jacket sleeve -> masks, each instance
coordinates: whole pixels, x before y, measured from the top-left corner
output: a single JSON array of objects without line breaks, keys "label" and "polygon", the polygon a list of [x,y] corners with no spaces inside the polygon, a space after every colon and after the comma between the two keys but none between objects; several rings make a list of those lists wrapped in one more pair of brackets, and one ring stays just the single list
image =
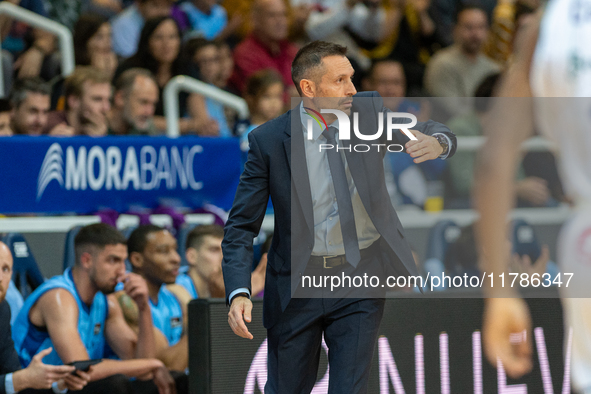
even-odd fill
[{"label": "jacket sleeve", "polygon": [[11,312],[8,303],[4,300],[0,305],[0,394],[5,394],[5,382],[6,374],[14,372],[22,368],[21,367],[17,353],[15,349],[11,334],[11,328],[10,324]]},{"label": "jacket sleeve", "polygon": [[248,134],[250,146],[247,161],[237,189],[234,202],[224,229],[224,238],[222,243],[223,255],[223,261],[222,266],[226,292],[226,301],[229,302],[228,296],[235,290],[241,288],[251,289],[251,277],[253,254],[253,240],[259,233],[264,218],[269,197],[269,172],[254,132]]}]

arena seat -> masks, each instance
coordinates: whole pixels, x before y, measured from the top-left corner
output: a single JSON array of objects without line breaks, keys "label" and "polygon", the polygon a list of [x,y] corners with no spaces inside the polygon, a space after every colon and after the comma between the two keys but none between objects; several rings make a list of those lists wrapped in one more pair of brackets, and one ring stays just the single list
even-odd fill
[{"label": "arena seat", "polygon": [[83,226],[75,226],[68,231],[66,235],[64,250],[63,268],[64,272],[66,268],[73,267],[75,263],[75,254],[74,241],[76,236],[82,227]]},{"label": "arena seat", "polygon": [[[443,220],[434,225],[429,232],[427,247],[427,251],[423,265],[424,274],[430,273],[431,276],[441,276],[446,270],[444,264],[446,253],[450,245],[456,241],[461,232],[460,227],[452,220]],[[438,287],[437,290],[444,290],[444,287]]]},{"label": "arena seat", "polygon": [[20,233],[9,233],[4,236],[2,240],[9,248],[12,254],[14,262],[12,280],[23,297],[25,298],[40,285],[45,281],[31,250],[24,236]]}]

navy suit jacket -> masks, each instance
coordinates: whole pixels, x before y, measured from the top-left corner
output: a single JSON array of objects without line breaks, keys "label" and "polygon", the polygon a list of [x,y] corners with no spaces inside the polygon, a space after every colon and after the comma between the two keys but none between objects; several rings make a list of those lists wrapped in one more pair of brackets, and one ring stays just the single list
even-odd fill
[{"label": "navy suit jacket", "polygon": [[5,300],[0,303],[0,394],[5,394],[5,378],[6,374],[14,372],[22,368],[21,367],[17,353],[15,349],[11,334],[10,320],[11,316],[10,308],[6,300]]},{"label": "navy suit jacket", "polygon": [[[223,242],[223,273],[227,298],[237,288],[251,288],[251,271],[253,255],[252,241],[258,234],[265,215],[269,195],[274,207],[274,235],[268,256],[263,307],[263,323],[266,328],[272,327],[288,304],[299,283],[300,276],[290,272],[302,273],[311,255],[314,243],[314,224],[311,193],[304,148],[304,138],[299,107],[296,108],[258,127],[249,134],[250,149],[247,160],[225,228],[225,234]],[[404,230],[392,205],[385,184],[383,154],[357,154],[345,152],[350,171],[364,206],[374,225],[382,237],[380,249],[387,275],[418,275],[410,247],[404,237]],[[370,115],[360,121],[371,130],[378,130],[376,113],[385,111],[381,97],[375,92],[363,92],[354,96],[352,111]],[[432,121],[418,123],[413,128],[425,134],[445,133],[452,142],[450,157],[455,152],[456,138],[446,126]],[[380,142],[404,144],[410,140],[399,130],[393,134],[394,141]],[[352,132],[350,143],[372,143],[359,140]],[[409,119],[403,119],[398,123],[406,123]],[[363,100],[354,100],[358,97],[367,97]]]}]

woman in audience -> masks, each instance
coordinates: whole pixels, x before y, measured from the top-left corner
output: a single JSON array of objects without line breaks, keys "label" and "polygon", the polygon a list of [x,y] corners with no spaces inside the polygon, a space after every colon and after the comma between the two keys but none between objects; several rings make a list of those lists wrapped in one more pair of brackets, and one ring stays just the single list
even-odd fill
[{"label": "woman in audience", "polygon": [[[164,87],[174,76],[188,74],[187,62],[183,61],[180,53],[181,41],[180,31],[177,24],[173,18],[168,16],[154,18],[147,21],[142,30],[137,53],[122,63],[116,71],[114,79],[127,70],[135,67],[146,68],[154,74],[158,83],[160,92],[160,99],[156,109],[154,122],[157,127],[162,130],[166,129],[166,122],[164,114],[162,95]],[[198,118],[196,114],[205,113],[205,101],[202,96],[194,94],[189,95],[181,94],[181,114],[186,113],[191,117],[179,119],[179,126],[181,133],[196,132],[201,135],[218,135],[219,129],[217,124],[214,120]]]},{"label": "woman in audience", "polygon": [[93,14],[86,14],[81,16],[76,23],[74,29],[74,39],[75,57],[76,65],[86,66],[90,65],[105,72],[112,77],[117,69],[118,63],[117,55],[112,51],[111,42],[111,26],[109,22],[101,16]]},{"label": "woman in audience", "polygon": [[250,125],[242,136],[242,144],[243,150],[248,150],[248,133],[260,125],[279,116],[283,110],[283,97],[284,87],[282,78],[276,71],[269,69],[265,69],[257,72],[250,77],[247,81],[245,91],[245,98],[248,104],[251,116],[250,121]]}]

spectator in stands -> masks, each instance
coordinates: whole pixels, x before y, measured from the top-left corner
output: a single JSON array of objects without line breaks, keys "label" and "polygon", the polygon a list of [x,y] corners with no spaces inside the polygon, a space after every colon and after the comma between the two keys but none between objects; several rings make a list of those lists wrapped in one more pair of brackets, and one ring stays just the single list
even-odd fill
[{"label": "spectator in stands", "polygon": [[[194,38],[187,42],[184,52],[189,57],[196,68],[200,80],[214,86],[218,82],[221,69],[220,52],[218,45],[214,42],[203,38]],[[232,137],[232,132],[228,125],[223,105],[217,101],[210,98],[205,98],[205,110],[203,113],[197,112],[194,116],[199,119],[210,119],[217,123],[220,137]]]},{"label": "spectator in stands", "polygon": [[50,96],[51,90],[48,84],[38,77],[19,80],[15,83],[10,94],[11,114],[11,128],[15,134],[28,135],[41,135],[47,126],[49,109],[50,109]]},{"label": "spectator in stands", "polygon": [[76,65],[87,66],[93,66],[112,77],[118,65],[118,60],[111,46],[111,26],[109,22],[100,15],[92,14],[83,14],[76,23],[73,34]]},{"label": "spectator in stands", "polygon": [[110,109],[111,86],[110,81],[110,76],[104,72],[91,66],[80,66],[64,82],[65,111],[50,112],[46,132],[52,135],[84,135],[97,137],[107,135],[108,126],[107,121],[107,115]]},{"label": "spectator in stands", "polygon": [[[186,244],[186,258],[189,264],[189,269],[187,273],[178,275],[176,283],[183,288],[194,298],[225,298],[225,288],[222,273],[222,253],[221,244],[223,237],[223,227],[216,225],[201,225],[194,228],[187,237]],[[252,294],[257,295],[263,290],[267,263],[266,254],[264,254],[256,269],[251,273],[251,284]],[[176,291],[175,287],[171,287],[171,291]]]},{"label": "spectator in stands", "polygon": [[[171,17],[159,17],[147,21],[142,31],[139,48],[136,54],[122,63],[115,74],[115,79],[127,69],[139,67],[148,69],[155,75],[159,89],[159,100],[155,113],[154,122],[159,130],[166,130],[166,121],[163,115],[164,113],[162,95],[163,90],[166,85],[174,76],[188,74],[188,64],[180,54],[181,41],[178,26]],[[180,94],[180,108],[181,116],[190,115],[179,120],[179,126],[181,133],[196,132],[202,135],[218,135],[218,123],[210,119],[197,118],[196,114],[205,112],[205,101],[202,96],[194,94]]]},{"label": "spectator in stands", "polygon": [[[42,29],[30,28],[26,23],[18,21],[13,21],[8,15],[0,15],[0,29],[2,40],[2,48],[9,51],[13,55],[15,59],[13,66],[16,71],[17,78],[24,78],[42,76],[46,80],[48,80],[57,74],[56,62],[49,56],[55,51],[55,37],[50,33]],[[10,3],[14,4],[43,17],[48,17],[43,0],[9,0]],[[9,90],[12,82],[12,74],[7,82]]]},{"label": "spectator in stands", "polygon": [[84,378],[71,374],[76,369],[72,366],[56,366],[43,364],[42,360],[52,349],[47,349],[34,356],[32,361],[27,368],[22,369],[11,337],[11,313],[8,303],[4,300],[10,283],[13,265],[13,260],[10,250],[4,243],[0,242],[0,393],[9,394],[21,391],[25,389],[50,389],[53,384],[64,386],[67,379],[70,389],[81,389],[88,380],[87,374],[81,373]]},{"label": "spectator in stands", "polygon": [[[107,343],[122,360],[105,359],[92,367],[88,374],[89,382],[82,393],[100,392],[119,393],[154,390],[155,386],[165,392],[174,388],[174,381],[161,361],[154,358],[154,332],[150,310],[146,282],[138,275],[125,272],[125,262],[127,251],[125,238],[113,227],[99,223],[83,227],[75,238],[75,249],[76,259],[74,267],[66,269],[63,275],[52,278],[39,287],[28,297],[13,326],[13,337],[20,361],[26,366],[34,363],[33,356],[39,352],[52,347],[53,351],[43,359],[48,363],[58,365],[85,360],[102,358]],[[139,307],[139,334],[134,333],[125,322],[118,303],[112,294],[118,282],[123,282],[125,291]],[[127,377],[147,376],[153,377],[151,382],[131,381]]]},{"label": "spectator in stands", "polygon": [[[174,294],[167,289],[167,284],[174,284],[180,269],[180,257],[177,251],[177,243],[175,237],[168,231],[163,228],[152,225],[143,225],[133,231],[128,240],[129,259],[133,267],[133,271],[143,277],[147,281],[149,301],[155,333],[157,357],[171,370],[184,371],[188,366],[188,335],[186,331],[187,317],[186,306],[192,297],[184,289],[180,289]],[[128,323],[133,328],[137,328],[139,323],[137,316],[137,303],[131,302],[129,294],[118,291],[117,295]]]},{"label": "spectator in stands", "polygon": [[44,1],[50,18],[66,26],[72,31],[81,14],[88,13],[97,14],[107,18],[121,11],[123,4],[128,2],[128,0],[53,0],[49,1]]},{"label": "spectator in stands", "polygon": [[220,67],[217,81],[216,81],[215,85],[220,88],[230,92],[230,93],[240,95],[239,93],[229,87],[228,84],[233,72],[234,68],[234,62],[232,50],[229,45],[227,41],[219,40],[215,40],[219,51]]},{"label": "spectator in stands", "polygon": [[[471,196],[474,179],[476,152],[472,151],[461,151],[455,159],[449,161],[449,169],[450,181],[446,188],[446,207],[451,208],[468,208],[472,206]],[[494,87],[501,75],[497,73],[487,77],[478,87],[475,93],[475,111],[452,118],[447,125],[452,128],[457,136],[481,136],[483,129],[483,121],[491,103],[489,99],[493,93]],[[551,193],[546,180],[535,176],[526,177],[522,167],[520,166],[517,173],[515,188],[520,206],[546,206],[554,204]]]},{"label": "spectator in stands", "polygon": [[250,115],[250,125],[241,137],[241,144],[244,148],[248,147],[248,133],[260,125],[281,115],[283,108],[283,99],[284,85],[281,76],[273,70],[265,69],[257,72],[250,77],[247,82],[244,96],[249,107]]},{"label": "spectator in stands", "polygon": [[425,67],[438,44],[435,39],[436,26],[429,14],[431,0],[410,0],[406,1],[392,1],[386,15],[385,29],[381,42],[374,48],[369,48],[368,55],[373,59],[391,59],[401,62],[406,73],[407,89],[413,96],[422,95],[422,90]]},{"label": "spectator in stands", "polygon": [[130,57],[139,50],[142,50],[141,35],[144,25],[147,20],[159,17],[170,16],[177,24],[181,32],[185,30],[188,26],[187,18],[184,12],[175,4],[173,0],[136,0],[134,3],[118,15],[112,21],[112,34],[113,50],[120,56],[124,58]]},{"label": "spectator in stands", "polygon": [[[357,65],[356,69],[367,70],[371,64],[370,60],[361,49],[365,47],[375,47],[390,32],[399,21],[388,18],[380,0],[292,0],[291,4],[295,9],[296,18],[300,19],[299,7],[308,6],[309,13],[307,18],[299,22],[303,24],[305,32],[310,40],[323,40],[346,46],[348,50],[348,57]],[[302,15],[306,15],[305,7]]]},{"label": "spectator in stands", "polygon": [[437,97],[446,97],[440,102],[447,115],[456,115],[469,112],[472,108],[472,97],[476,88],[486,76],[499,71],[501,67],[483,54],[483,46],[488,34],[488,23],[487,16],[484,10],[478,6],[469,5],[462,8],[458,11],[454,31],[454,45],[444,49],[435,54],[427,66],[425,77],[425,87],[430,95]]},{"label": "spectator in stands", "polygon": [[288,24],[287,7],[283,0],[255,0],[252,6],[252,11],[251,15],[253,28],[252,33],[235,48],[234,53],[235,68],[230,82],[237,91],[243,92],[247,79],[258,70],[269,68],[274,69],[282,76],[285,86],[292,88],[291,96],[298,96],[291,80],[291,64],[297,52],[297,48],[287,40],[288,36]]},{"label": "spectator in stands", "polygon": [[109,134],[118,135],[157,135],[162,134],[154,124],[154,115],[159,93],[158,86],[155,78],[149,70],[138,68],[133,68],[126,71],[120,75],[115,84],[114,89],[113,104],[108,116],[109,124]]},{"label": "spectator in stands", "polygon": [[0,136],[11,136],[14,134],[11,125],[11,113],[9,101],[5,99],[0,99]]},{"label": "spectator in stands", "polygon": [[[387,184],[392,195],[396,192],[399,199],[396,203],[411,204],[423,207],[427,198],[427,186],[429,182],[439,180],[446,166],[446,161],[437,159],[415,164],[412,157],[395,153],[387,153],[386,160],[386,169],[391,176],[387,176]],[[419,121],[427,121],[430,117],[430,105],[427,101],[420,103],[413,100],[406,99],[406,80],[403,67],[400,62],[392,60],[379,60],[373,64],[363,83],[364,90],[376,90],[383,98],[385,107],[395,112],[406,112],[413,113]]]},{"label": "spectator in stands", "polygon": [[191,36],[198,36],[203,37],[208,40],[212,40],[215,38],[224,39],[233,33],[242,22],[242,18],[236,14],[229,24],[225,8],[220,5],[216,0],[189,0],[181,4],[181,8],[186,14],[189,21],[191,30]]}]

